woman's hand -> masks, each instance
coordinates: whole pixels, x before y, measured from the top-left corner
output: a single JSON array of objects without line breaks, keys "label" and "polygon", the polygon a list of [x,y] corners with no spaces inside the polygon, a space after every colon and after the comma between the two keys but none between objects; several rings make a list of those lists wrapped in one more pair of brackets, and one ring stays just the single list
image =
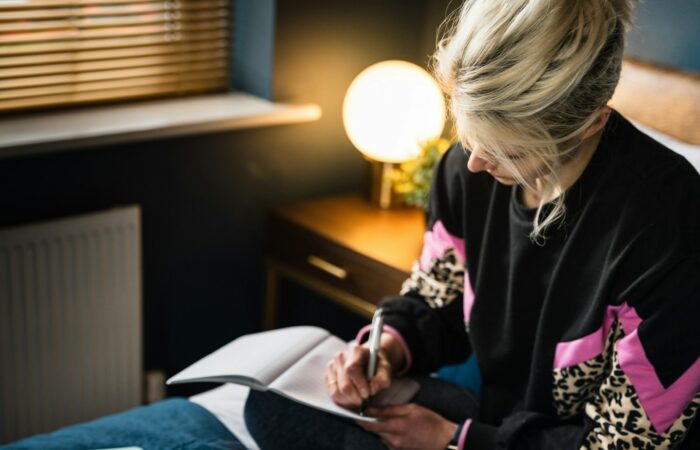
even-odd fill
[{"label": "woman's hand", "polygon": [[457,425],[428,409],[413,403],[379,408],[368,408],[367,415],[378,418],[379,422],[371,422],[357,421],[358,425],[364,429],[378,435],[388,445],[391,450],[443,450],[447,445],[457,429]]},{"label": "woman's hand", "polygon": [[326,372],[324,378],[327,389],[333,401],[339,405],[349,409],[358,409],[363,399],[375,394],[384,389],[388,388],[391,382],[392,368],[384,350],[379,349],[376,374],[369,383],[366,377],[366,368],[369,358],[369,351],[367,347],[353,344],[347,349],[338,353],[327,365]]}]

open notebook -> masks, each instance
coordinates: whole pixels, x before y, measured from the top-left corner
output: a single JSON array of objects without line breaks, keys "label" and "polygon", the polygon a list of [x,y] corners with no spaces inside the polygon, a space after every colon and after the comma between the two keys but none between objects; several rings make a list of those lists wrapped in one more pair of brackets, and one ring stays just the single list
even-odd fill
[{"label": "open notebook", "polygon": [[[196,362],[168,380],[167,384],[194,382],[224,382],[240,384],[262,391],[269,390],[293,400],[336,415],[357,420],[374,421],[372,417],[362,416],[333,402],[326,390],[323,378],[327,364],[336,353],[346,348],[348,343],[320,328],[307,326],[280,329],[243,336]],[[379,394],[371,403],[383,405],[407,403],[418,391],[418,383],[409,379],[395,379],[388,390]]]}]

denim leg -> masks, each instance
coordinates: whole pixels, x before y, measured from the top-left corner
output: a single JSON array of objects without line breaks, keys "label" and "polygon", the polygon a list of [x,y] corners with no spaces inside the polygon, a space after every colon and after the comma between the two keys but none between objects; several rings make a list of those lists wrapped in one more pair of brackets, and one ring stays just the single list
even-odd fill
[{"label": "denim leg", "polygon": [[[246,426],[258,445],[263,450],[282,448],[292,450],[336,450],[341,449],[356,450],[386,450],[385,446],[377,436],[362,429],[351,420],[346,419],[311,408],[270,392],[262,392],[251,390],[244,411]],[[478,414],[478,400],[473,393],[444,380],[421,376],[417,380],[422,387],[412,401],[435,411],[452,422],[461,422]]]},{"label": "denim leg", "polygon": [[246,426],[261,450],[275,450],[283,448],[287,450],[337,450],[342,449],[387,450],[377,436],[362,429],[352,421],[311,408],[273,393],[251,390],[244,409],[244,414]]}]

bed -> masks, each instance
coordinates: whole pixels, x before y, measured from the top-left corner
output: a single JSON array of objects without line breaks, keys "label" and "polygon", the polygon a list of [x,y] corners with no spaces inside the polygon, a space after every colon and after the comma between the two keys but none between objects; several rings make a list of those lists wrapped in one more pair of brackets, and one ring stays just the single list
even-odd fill
[{"label": "bed", "polygon": [[[32,437],[0,448],[4,450],[73,448],[77,450],[137,446],[144,449],[174,448],[183,449],[230,449],[241,450],[258,448],[244,426],[242,411],[248,392],[247,388],[235,385],[224,385],[187,399],[168,399],[152,405],[137,408],[93,421],[65,428],[52,433]],[[700,75],[671,70],[632,60],[625,60],[620,83],[611,102],[612,106],[634,122],[640,129],[668,147],[683,155],[700,171]],[[458,377],[473,376],[473,367],[465,372],[464,367],[452,367],[441,372],[444,377]],[[462,384],[473,386],[474,380],[461,379]]]}]

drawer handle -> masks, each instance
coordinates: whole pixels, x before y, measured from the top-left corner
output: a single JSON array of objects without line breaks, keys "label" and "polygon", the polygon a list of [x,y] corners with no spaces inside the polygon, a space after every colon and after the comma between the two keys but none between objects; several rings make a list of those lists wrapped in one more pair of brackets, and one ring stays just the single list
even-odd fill
[{"label": "drawer handle", "polygon": [[347,278],[347,272],[346,270],[331,263],[323,259],[313,255],[308,255],[307,262],[313,266],[339,279],[343,280]]}]

